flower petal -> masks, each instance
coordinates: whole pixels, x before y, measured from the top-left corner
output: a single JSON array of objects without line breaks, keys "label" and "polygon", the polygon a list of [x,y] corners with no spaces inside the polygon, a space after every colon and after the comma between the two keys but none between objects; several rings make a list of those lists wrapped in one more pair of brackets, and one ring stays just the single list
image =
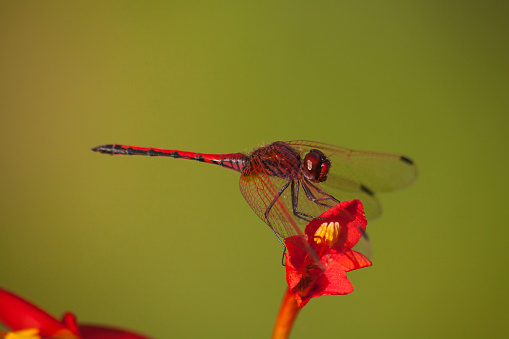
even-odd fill
[{"label": "flower petal", "polygon": [[77,318],[74,314],[70,312],[67,312],[63,314],[61,323],[68,329],[73,333],[78,334],[79,332],[79,328],[77,320]]},{"label": "flower petal", "polygon": [[[285,243],[288,251],[286,255],[286,276],[289,289],[294,294],[299,308],[304,306],[311,298],[326,295],[348,294],[354,290],[353,286],[346,276],[348,271],[372,265],[371,261],[362,254],[350,249],[357,243],[364,233],[367,224],[364,214],[362,203],[358,200],[341,202],[316,218],[310,221],[305,230],[306,237],[296,236],[285,239]],[[313,253],[309,253],[309,247],[319,256],[320,264],[313,260]]]},{"label": "flower petal", "polygon": [[82,337],[88,339],[149,339],[151,338],[134,332],[133,332],[122,329],[117,328],[100,326],[92,325],[80,325],[80,332]]},{"label": "flower petal", "polygon": [[41,336],[50,336],[58,333],[59,334],[72,333],[56,319],[45,311],[33,304],[12,293],[0,288],[0,320],[4,325],[12,330],[17,331],[33,328],[39,329]]},{"label": "flower petal", "polygon": [[344,295],[353,292],[354,288],[353,286],[347,277],[346,272],[340,268],[334,266],[341,266],[337,263],[333,263],[330,267],[325,273],[328,279],[329,284],[324,288],[320,291],[311,297],[318,297],[324,295]]},{"label": "flower petal", "polygon": [[[337,268],[347,272],[365,267],[372,266],[372,262],[366,257],[362,254],[353,250],[348,249],[341,252],[336,252],[330,251],[328,262],[334,263]],[[330,268],[330,264],[328,264],[327,269],[328,271]]]},{"label": "flower petal", "polygon": [[344,201],[334,206],[320,215],[319,217],[312,220],[306,227],[305,233],[311,241],[315,238],[315,233],[324,223],[337,222],[341,225],[340,234],[337,242],[338,246],[352,248],[359,240],[362,236],[366,228],[367,223],[362,204],[359,200],[354,200],[350,201]]}]

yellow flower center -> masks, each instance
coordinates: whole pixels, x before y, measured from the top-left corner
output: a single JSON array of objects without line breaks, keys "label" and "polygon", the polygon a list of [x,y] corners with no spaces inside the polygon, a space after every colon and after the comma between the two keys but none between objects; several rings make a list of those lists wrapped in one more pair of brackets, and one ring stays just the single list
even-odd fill
[{"label": "yellow flower center", "polygon": [[35,328],[31,329],[27,329],[14,332],[9,332],[5,335],[4,339],[38,339],[42,338],[39,335],[39,330]]},{"label": "yellow flower center", "polygon": [[339,237],[341,225],[337,222],[331,222],[329,223],[322,223],[315,233],[314,238],[317,244],[325,242],[330,249],[337,241]]}]

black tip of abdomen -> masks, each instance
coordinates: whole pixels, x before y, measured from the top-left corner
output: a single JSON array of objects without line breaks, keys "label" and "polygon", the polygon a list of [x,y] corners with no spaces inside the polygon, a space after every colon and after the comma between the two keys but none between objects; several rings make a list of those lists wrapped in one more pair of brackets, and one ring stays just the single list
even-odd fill
[{"label": "black tip of abdomen", "polygon": [[92,151],[102,153],[109,154],[113,154],[113,148],[114,148],[112,144],[107,144],[109,145],[103,145],[92,148],[91,149]]}]

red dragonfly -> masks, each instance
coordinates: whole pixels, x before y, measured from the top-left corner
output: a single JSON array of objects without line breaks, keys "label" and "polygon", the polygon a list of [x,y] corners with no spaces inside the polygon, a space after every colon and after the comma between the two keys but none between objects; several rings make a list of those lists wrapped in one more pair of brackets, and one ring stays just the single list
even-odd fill
[{"label": "red dragonfly", "polygon": [[252,209],[272,230],[282,245],[285,238],[303,233],[301,230],[309,221],[343,200],[358,199],[362,201],[367,218],[375,218],[381,214],[381,205],[374,192],[393,191],[410,185],[417,178],[417,169],[412,160],[407,157],[394,154],[359,151],[316,142],[298,140],[285,142],[277,141],[256,149],[249,154],[238,153],[226,154],[206,154],[184,151],[111,144],[94,147],[93,151],[114,155],[136,155],[170,157],[193,160],[214,164],[240,172],[240,189],[245,199]]}]

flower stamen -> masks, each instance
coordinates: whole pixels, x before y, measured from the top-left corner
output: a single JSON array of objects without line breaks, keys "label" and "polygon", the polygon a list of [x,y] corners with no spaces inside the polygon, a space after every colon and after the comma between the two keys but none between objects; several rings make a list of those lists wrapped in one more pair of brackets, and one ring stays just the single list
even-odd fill
[{"label": "flower stamen", "polygon": [[341,225],[337,222],[331,222],[329,223],[322,223],[316,231],[314,235],[314,239],[317,244],[324,242],[330,249],[338,241]]},{"label": "flower stamen", "polygon": [[39,330],[35,328],[31,328],[33,329],[27,329],[14,332],[7,332],[4,338],[7,339],[38,339],[42,338],[39,335]]}]

